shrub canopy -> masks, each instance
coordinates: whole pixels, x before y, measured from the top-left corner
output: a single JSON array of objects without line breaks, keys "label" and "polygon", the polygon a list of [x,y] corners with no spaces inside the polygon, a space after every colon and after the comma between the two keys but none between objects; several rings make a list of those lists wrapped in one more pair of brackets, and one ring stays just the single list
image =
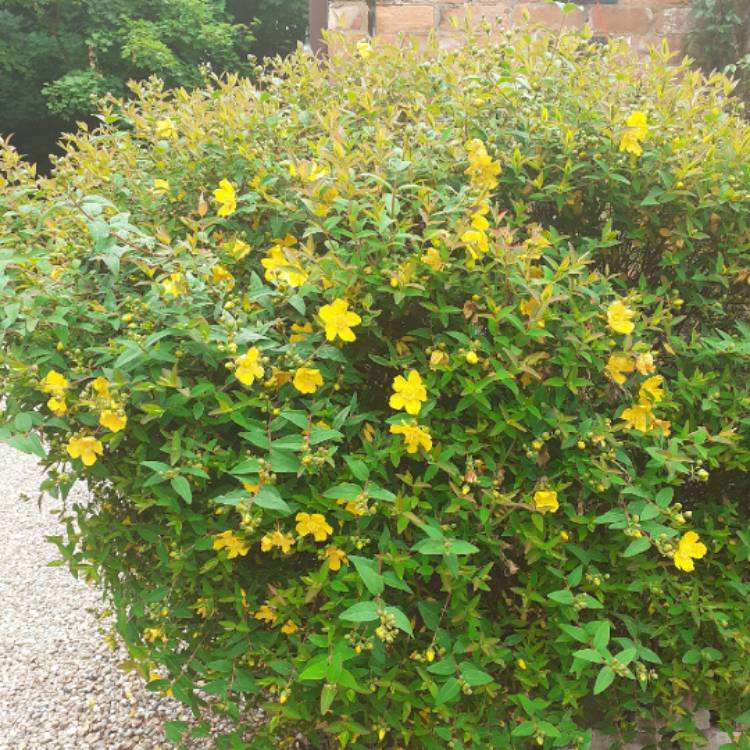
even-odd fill
[{"label": "shrub canopy", "polygon": [[457,51],[338,43],[341,53],[324,63],[300,53],[278,63],[255,84],[230,77],[207,90],[167,92],[155,81],[138,88],[136,102],[108,102],[98,131],[73,136],[50,179],[36,179],[9,147],[2,154],[0,268],[1,388],[5,397],[3,439],[40,457],[49,472],[43,489],[63,498],[77,478],[88,482],[91,501],[67,506],[68,534],[58,545],[70,568],[102,586],[115,606],[118,630],[149,684],[199,708],[206,694],[240,726],[221,746],[242,747],[242,716],[261,705],[269,718],[247,747],[289,747],[302,734],[316,747],[486,748],[587,746],[593,722],[621,738],[643,717],[663,722],[685,748],[700,740],[684,703],[710,707],[724,724],[747,720],[750,610],[748,500],[750,130],[740,119],[726,79],[671,66],[665,49],[633,61],[620,41],[602,47],[579,35],[479,32]]}]

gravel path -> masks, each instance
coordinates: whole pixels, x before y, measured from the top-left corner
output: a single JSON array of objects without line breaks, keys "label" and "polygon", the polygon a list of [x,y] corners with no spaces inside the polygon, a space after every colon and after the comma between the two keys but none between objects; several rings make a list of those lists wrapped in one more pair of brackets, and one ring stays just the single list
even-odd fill
[{"label": "gravel path", "polygon": [[[177,701],[146,691],[136,673],[125,674],[118,665],[126,658],[125,651],[111,651],[92,612],[102,607],[100,593],[72,577],[67,567],[46,567],[58,557],[56,548],[45,541],[45,536],[61,533],[60,525],[51,513],[52,499],[39,511],[35,500],[42,474],[34,459],[0,443],[0,638],[0,750],[165,750],[174,746],[166,740],[161,724],[168,719],[190,720],[192,714]],[[195,741],[190,748],[206,748],[211,746],[205,741]],[[33,499],[29,502],[19,500],[24,492]]]}]

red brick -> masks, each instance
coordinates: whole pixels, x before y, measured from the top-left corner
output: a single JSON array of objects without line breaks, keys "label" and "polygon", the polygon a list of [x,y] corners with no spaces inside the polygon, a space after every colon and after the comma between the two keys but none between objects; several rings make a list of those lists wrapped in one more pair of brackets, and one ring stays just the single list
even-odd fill
[{"label": "red brick", "polygon": [[595,32],[622,34],[645,34],[650,31],[653,19],[653,13],[649,8],[625,7],[610,5],[605,6],[597,5],[592,8],[591,15],[592,26]]},{"label": "red brick", "polygon": [[440,13],[439,28],[448,31],[462,28],[467,20],[471,25],[475,25],[485,20],[493,26],[499,21],[505,21],[508,14],[508,9],[504,4],[484,5],[473,5],[459,8],[443,8]]},{"label": "red brick", "polygon": [[655,28],[658,33],[668,35],[685,33],[690,28],[690,17],[691,11],[689,7],[672,7],[658,11],[656,18],[656,23]]},{"label": "red brick", "polygon": [[408,32],[418,32],[427,33],[434,28],[435,7],[431,5],[413,5],[389,6],[379,6],[376,10],[376,30],[378,34],[393,34],[401,31]]},{"label": "red brick", "polygon": [[570,13],[564,13],[557,7],[552,5],[520,4],[514,9],[513,20],[517,23],[525,23],[528,16],[528,23],[535,25],[541,25],[553,29],[567,28],[572,29],[582,29],[586,22],[586,13],[582,10],[577,10]]},{"label": "red brick", "polygon": [[678,6],[689,6],[693,0],[619,0],[618,5],[622,7],[634,7],[649,8],[655,11],[661,8]]},{"label": "red brick", "polygon": [[349,2],[347,3],[338,3],[330,8],[329,13],[329,29],[335,29],[346,30],[367,31],[368,8],[366,2]]}]

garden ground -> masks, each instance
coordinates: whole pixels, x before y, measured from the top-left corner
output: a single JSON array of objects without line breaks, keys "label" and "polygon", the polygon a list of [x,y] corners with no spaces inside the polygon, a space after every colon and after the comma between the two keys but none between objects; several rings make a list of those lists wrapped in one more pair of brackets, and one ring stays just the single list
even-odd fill
[{"label": "garden ground", "polygon": [[[127,655],[123,651],[110,649],[93,612],[102,608],[100,593],[72,577],[66,567],[47,567],[58,556],[55,548],[44,537],[62,533],[51,499],[39,510],[35,501],[42,476],[35,460],[0,443],[0,599],[4,602],[0,612],[0,674],[0,750],[155,750],[172,746],[165,740],[162,723],[170,719],[190,719],[190,713],[174,700],[147,691],[136,673],[126,673],[119,667]],[[194,741],[195,750],[209,746],[203,741]],[[19,499],[24,493],[33,498],[25,503]]]}]

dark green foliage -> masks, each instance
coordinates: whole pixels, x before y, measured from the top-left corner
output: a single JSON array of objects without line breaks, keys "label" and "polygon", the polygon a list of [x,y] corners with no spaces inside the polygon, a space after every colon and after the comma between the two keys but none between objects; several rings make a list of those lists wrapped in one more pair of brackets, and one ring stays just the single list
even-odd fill
[{"label": "dark green foliage", "polygon": [[745,0],[693,0],[692,12],[693,28],[690,52],[707,71],[714,70],[725,71],[739,80],[739,91],[746,101],[750,98],[750,4]]},{"label": "dark green foliage", "polygon": [[285,55],[293,51],[299,41],[304,41],[308,19],[308,0],[228,0],[227,9],[238,22],[249,25],[254,22],[258,25],[253,26],[254,41],[252,47],[253,54],[260,58],[277,55]]},{"label": "dark green foliage", "polygon": [[[214,72],[247,71],[246,59],[252,39],[248,26],[230,21],[223,0],[38,0],[3,0],[0,8],[0,133],[18,132],[22,134],[21,148],[26,151],[28,135],[35,129],[49,130],[44,124],[53,116],[69,122],[89,114],[95,109],[91,101],[105,93],[125,94],[128,79],[143,79],[155,73],[169,86],[195,87],[203,81],[201,66],[208,65]],[[44,151],[49,149],[57,135],[54,129]]]}]

